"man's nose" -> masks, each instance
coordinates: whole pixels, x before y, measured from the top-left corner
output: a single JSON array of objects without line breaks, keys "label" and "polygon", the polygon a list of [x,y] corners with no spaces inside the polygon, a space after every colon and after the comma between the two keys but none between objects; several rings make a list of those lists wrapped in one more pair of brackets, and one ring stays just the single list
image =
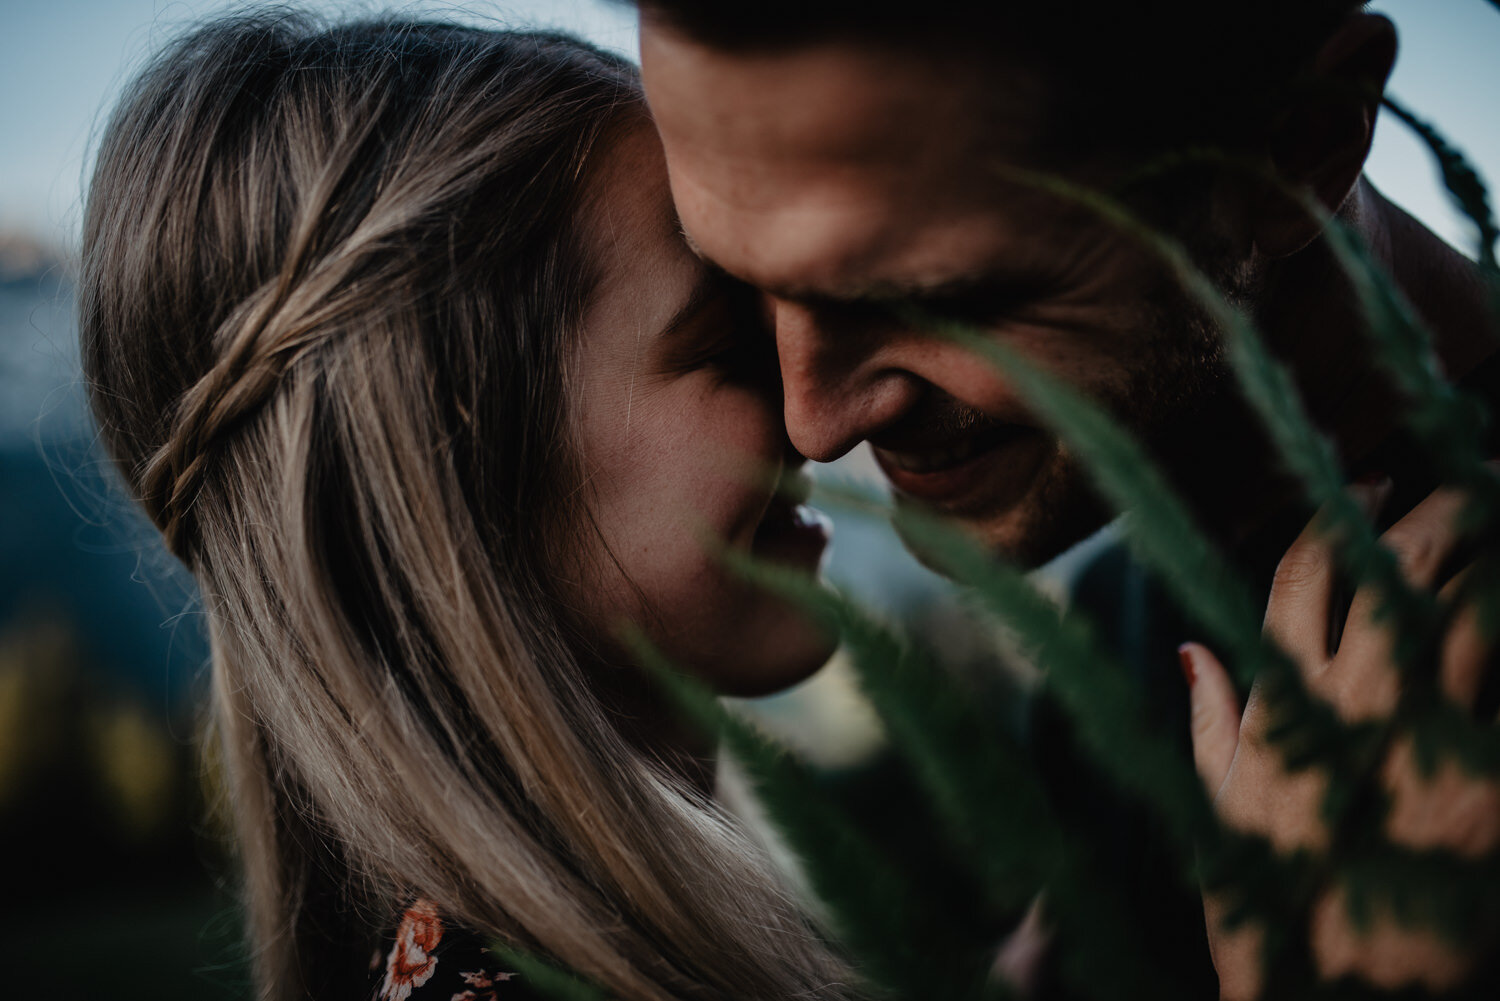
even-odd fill
[{"label": "man's nose", "polygon": [[844,455],[861,441],[897,420],[921,394],[920,382],[913,374],[886,363],[882,356],[882,336],[878,329],[850,322],[832,323],[816,309],[776,300],[773,311],[784,398],[784,417],[788,436],[798,452],[814,461],[827,462]]}]

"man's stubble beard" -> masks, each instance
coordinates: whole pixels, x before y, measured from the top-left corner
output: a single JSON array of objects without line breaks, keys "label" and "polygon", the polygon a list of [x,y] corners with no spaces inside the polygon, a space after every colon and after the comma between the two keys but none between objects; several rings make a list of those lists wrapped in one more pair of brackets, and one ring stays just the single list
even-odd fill
[{"label": "man's stubble beard", "polygon": [[[1238,392],[1227,358],[1226,334],[1175,276],[1159,269],[1132,304],[1138,317],[1124,335],[1139,346],[1127,378],[1111,387],[1107,379],[1094,389],[1094,401],[1108,410],[1158,464],[1167,482],[1181,484],[1192,474],[1193,457],[1211,445],[1195,418],[1209,410],[1221,411],[1224,395]],[[1053,453],[1022,498],[993,516],[960,515],[952,519],[990,553],[1027,569],[1042,565],[1103,528],[1117,513],[1097,492],[1083,463],[1062,441],[1053,438]],[[1195,231],[1168,234],[1185,244],[1195,264],[1230,305],[1253,317],[1264,277],[1248,266],[1235,243],[1222,229],[1207,192],[1194,190],[1174,202],[1178,217],[1210,220]],[[953,426],[980,425],[991,420],[980,411],[960,405],[942,419]]]},{"label": "man's stubble beard", "polygon": [[[1204,309],[1169,282],[1150,295],[1136,327],[1140,349],[1125,380],[1104,398],[1094,397],[1144,448],[1152,459],[1178,454],[1181,439],[1197,434],[1193,419],[1219,394],[1235,391],[1227,362],[1224,334]],[[1116,513],[1095,489],[1083,462],[1061,441],[1053,439],[1054,452],[1022,499],[994,517],[956,518],[990,552],[1028,569],[1043,564],[1105,527]],[[1253,293],[1238,277],[1221,270],[1210,276],[1233,304],[1248,302]],[[1187,471],[1164,468],[1169,483]]]}]

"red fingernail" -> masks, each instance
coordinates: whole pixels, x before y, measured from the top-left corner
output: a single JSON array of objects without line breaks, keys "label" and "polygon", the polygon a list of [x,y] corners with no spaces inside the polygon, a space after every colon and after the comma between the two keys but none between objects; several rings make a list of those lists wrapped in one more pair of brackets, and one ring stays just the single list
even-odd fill
[{"label": "red fingernail", "polygon": [[1387,478],[1387,474],[1379,470],[1374,470],[1363,473],[1352,482],[1356,485],[1371,487],[1379,485]]},{"label": "red fingernail", "polygon": [[1196,672],[1190,648],[1186,643],[1178,648],[1178,654],[1182,670],[1187,683],[1191,687],[1196,682]]}]

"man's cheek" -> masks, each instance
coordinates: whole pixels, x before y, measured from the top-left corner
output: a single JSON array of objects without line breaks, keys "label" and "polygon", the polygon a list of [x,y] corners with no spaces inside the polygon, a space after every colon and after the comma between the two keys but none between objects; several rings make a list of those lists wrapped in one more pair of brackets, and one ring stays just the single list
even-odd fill
[{"label": "man's cheek", "polygon": [[995,417],[1013,420],[1020,401],[1015,389],[992,361],[966,349],[953,347],[934,351],[911,368],[912,372],[941,389],[962,403]]},{"label": "man's cheek", "polygon": [[[1103,331],[1097,328],[1058,330],[1035,328],[1019,328],[994,335],[1005,338],[1004,344],[1030,363],[1111,409],[1117,409],[1135,395],[1139,374],[1152,355],[1127,331]],[[965,350],[961,360],[945,359],[940,376],[943,388],[964,403],[997,417],[1018,420],[1017,409],[1025,410],[1021,394],[996,363]]]}]

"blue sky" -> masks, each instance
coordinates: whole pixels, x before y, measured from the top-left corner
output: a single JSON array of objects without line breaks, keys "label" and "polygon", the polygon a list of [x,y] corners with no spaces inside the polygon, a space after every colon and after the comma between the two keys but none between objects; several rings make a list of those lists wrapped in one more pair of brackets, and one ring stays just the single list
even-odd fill
[{"label": "blue sky", "polygon": [[[23,229],[50,242],[71,243],[80,213],[80,183],[93,131],[133,66],[183,22],[233,5],[217,0],[0,0],[0,215],[0,229]],[[1378,0],[1374,8],[1390,15],[1401,29],[1403,52],[1390,91],[1440,125],[1471,157],[1487,179],[1500,180],[1500,117],[1496,107],[1500,93],[1500,13],[1486,0]],[[458,11],[515,25],[543,25],[571,29],[605,46],[633,54],[637,38],[630,8],[600,0],[506,0],[499,2],[336,3],[326,0],[313,6],[340,11]],[[1381,188],[1452,242],[1468,249],[1473,232],[1448,206],[1427,156],[1399,123],[1386,119],[1378,131],[1369,174]]]},{"label": "blue sky", "polygon": [[[212,13],[247,5],[241,0],[0,0],[0,230],[18,229],[52,242],[70,243],[81,213],[81,183],[92,138],[123,84],[146,56],[185,24]],[[564,27],[634,58],[637,47],[634,11],[627,5],[595,0],[472,0],[462,3],[416,0],[385,2],[309,0],[296,6],[351,14],[390,11],[454,14],[465,19],[496,20],[508,26]]]}]

